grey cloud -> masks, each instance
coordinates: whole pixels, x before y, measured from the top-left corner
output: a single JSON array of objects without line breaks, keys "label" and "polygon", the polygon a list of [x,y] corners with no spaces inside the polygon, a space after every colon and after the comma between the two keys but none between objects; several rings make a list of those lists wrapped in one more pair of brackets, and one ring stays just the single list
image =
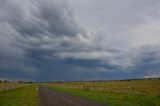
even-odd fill
[{"label": "grey cloud", "polygon": [[[80,0],[72,0],[75,5],[76,11],[76,12],[82,23],[89,29],[96,29],[100,28],[104,30],[106,34],[104,35],[103,39],[104,39],[111,42],[113,46],[125,48],[129,48],[131,46],[140,42],[144,42],[143,40],[146,36],[147,33],[149,38],[145,41],[150,41],[150,39],[160,39],[159,37],[159,33],[158,32],[156,33],[151,30],[155,29],[159,30],[159,24],[160,11],[159,13],[160,7],[160,2],[157,0],[144,0],[146,1],[140,0],[133,0],[135,1],[129,0],[120,0],[122,1],[114,0],[103,0],[99,2],[95,0],[88,0],[84,1]],[[154,22],[158,24],[156,26]]]},{"label": "grey cloud", "polygon": [[45,1],[41,0],[38,1],[34,0],[26,0],[22,2],[23,1],[16,0],[10,1],[6,0],[1,3],[2,4],[4,4],[1,6],[2,14],[2,20],[9,22],[16,30],[24,36],[25,35],[31,36],[35,36],[39,34],[44,34],[51,33],[52,37],[54,35],[58,35],[63,36],[61,35],[75,36],[79,30],[77,23],[75,21],[74,16],[71,11],[68,7],[63,0],[58,1],[56,0],[51,1],[49,0]]},{"label": "grey cloud", "polygon": [[[149,6],[150,1],[143,2],[143,1],[138,2],[137,0],[132,4],[125,0],[122,2],[118,1],[121,4],[115,10],[111,6],[101,10],[105,10],[111,15],[105,15],[106,18],[101,20],[96,16],[92,14],[93,20],[96,18],[104,22],[105,25],[110,26],[107,30],[98,27],[95,20],[95,30],[86,29],[89,27],[83,27],[73,12],[72,7],[70,7],[70,2],[63,0],[14,0],[1,0],[0,3],[0,73],[0,77],[7,77],[7,73],[11,77],[22,77],[24,72],[24,77],[37,80],[51,80],[70,79],[74,80],[94,78],[100,79],[110,75],[114,76],[119,78],[123,76],[113,75],[118,73],[122,73],[127,76],[131,76],[125,73],[126,71],[135,72],[146,69],[148,65],[149,67],[147,72],[142,71],[142,74],[148,75],[151,74],[158,73],[160,56],[159,40],[159,24],[155,24],[160,22],[158,18],[156,19],[159,15],[152,14],[152,18],[149,17],[152,5],[157,5],[154,3]],[[141,11],[133,20],[131,13],[137,11],[137,9],[133,9],[136,3],[141,3],[137,6]],[[126,16],[123,20],[123,18],[118,19],[115,15],[120,16],[116,13],[123,10],[122,15]],[[116,5],[117,1],[103,1],[103,2]],[[104,4],[93,0],[98,6]],[[157,67],[155,72],[151,71],[153,67]],[[140,14],[144,9],[146,14]],[[144,43],[142,42],[142,38],[146,38]],[[112,22],[111,20],[110,17],[114,17]],[[86,13],[84,17],[89,17]],[[129,26],[129,28],[125,29],[124,27]],[[116,34],[111,31],[115,30]],[[92,3],[88,0],[88,4]],[[142,5],[146,5],[144,7],[141,8]],[[127,8],[129,11],[124,10]],[[142,19],[146,16],[145,20]],[[122,8],[125,4],[125,8]],[[40,78],[43,76],[44,74],[44,78]],[[122,29],[119,27],[122,26]]]},{"label": "grey cloud", "polygon": [[[81,50],[76,48],[81,47],[85,44],[82,44],[85,31],[82,27],[80,27],[68,5],[66,1],[61,0],[59,1],[55,0],[51,1],[26,0],[26,1],[15,0],[11,1],[5,0],[1,1],[1,5],[0,10],[1,11],[0,18],[0,38],[1,36],[0,43],[0,73],[0,77],[7,77],[7,75],[10,77],[17,77],[22,78],[24,77],[38,80],[42,80],[41,76],[46,75],[43,80],[47,80],[47,78],[52,79],[51,75],[56,78],[53,79],[64,79],[71,78],[70,75],[76,74],[72,68],[77,66],[70,65],[66,66],[63,61],[59,62],[60,59],[53,54],[58,52],[62,52],[71,50],[76,51]],[[49,75],[51,77],[45,77]]]}]

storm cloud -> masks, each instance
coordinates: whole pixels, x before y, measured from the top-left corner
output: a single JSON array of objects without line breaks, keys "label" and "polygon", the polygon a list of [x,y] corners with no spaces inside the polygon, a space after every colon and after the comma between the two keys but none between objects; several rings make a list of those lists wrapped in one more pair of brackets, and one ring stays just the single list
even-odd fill
[{"label": "storm cloud", "polygon": [[[35,0],[0,0],[0,78],[3,79],[26,80],[44,81],[61,80],[82,80],[105,79],[115,79],[138,78],[160,76],[160,17],[160,1],[154,1],[149,0],[145,1],[133,1],[130,4],[127,0],[120,1],[112,0],[103,1],[99,2],[94,0],[81,1],[77,0]],[[113,5],[111,8],[108,4]],[[79,6],[75,7],[74,6],[79,4]]]}]

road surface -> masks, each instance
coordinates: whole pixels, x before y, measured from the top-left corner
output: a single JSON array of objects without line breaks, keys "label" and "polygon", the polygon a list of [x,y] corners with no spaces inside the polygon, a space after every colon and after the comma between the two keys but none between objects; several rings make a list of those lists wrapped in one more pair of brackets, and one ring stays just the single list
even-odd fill
[{"label": "road surface", "polygon": [[77,97],[71,96],[67,94],[61,93],[50,89],[44,86],[40,86],[39,89],[40,105],[41,106],[102,106],[102,105],[95,103],[85,100],[82,99]]}]

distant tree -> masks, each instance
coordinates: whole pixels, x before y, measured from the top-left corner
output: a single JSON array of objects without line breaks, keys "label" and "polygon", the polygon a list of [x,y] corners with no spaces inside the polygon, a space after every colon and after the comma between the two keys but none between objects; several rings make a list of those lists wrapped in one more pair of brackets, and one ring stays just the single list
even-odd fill
[{"label": "distant tree", "polygon": [[22,81],[18,81],[18,83],[25,83]]},{"label": "distant tree", "polygon": [[27,82],[30,83],[34,83],[31,81]]},{"label": "distant tree", "polygon": [[57,83],[64,83],[64,81],[57,81]]},{"label": "distant tree", "polygon": [[2,81],[5,83],[6,83],[10,82],[7,80]]},{"label": "distant tree", "polygon": [[98,82],[96,80],[92,80],[91,82]]}]

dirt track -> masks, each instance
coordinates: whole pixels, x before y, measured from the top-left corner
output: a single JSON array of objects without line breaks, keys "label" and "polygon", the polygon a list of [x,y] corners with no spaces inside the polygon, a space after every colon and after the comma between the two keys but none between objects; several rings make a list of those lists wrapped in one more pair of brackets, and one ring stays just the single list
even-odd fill
[{"label": "dirt track", "polygon": [[102,105],[87,101],[77,97],[72,96],[58,92],[47,88],[48,87],[40,86],[39,89],[40,102],[40,106],[102,106]]}]

